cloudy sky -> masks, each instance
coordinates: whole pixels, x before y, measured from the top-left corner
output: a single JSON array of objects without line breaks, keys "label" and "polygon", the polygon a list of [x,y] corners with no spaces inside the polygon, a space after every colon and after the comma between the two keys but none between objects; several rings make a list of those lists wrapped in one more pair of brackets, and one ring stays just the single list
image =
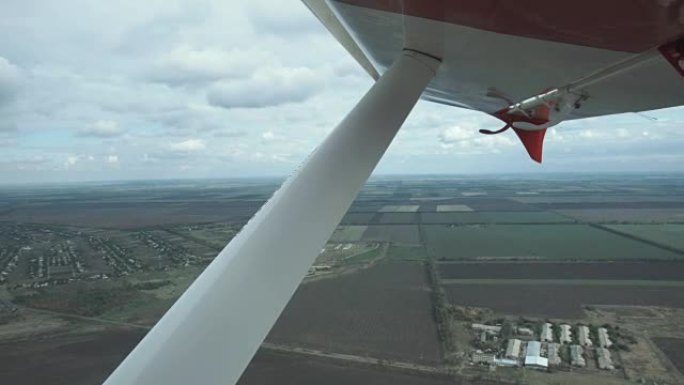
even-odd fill
[{"label": "cloudy sky", "polygon": [[[373,83],[299,1],[235,0],[146,0],[94,1],[4,0],[0,4],[0,116],[0,183],[135,179],[267,176],[288,174],[337,123]],[[630,114],[565,123],[549,133],[542,167],[529,160],[512,132],[490,138],[476,133],[479,128],[497,129],[500,122],[483,114],[420,101],[380,165],[376,173],[458,173],[592,171],[684,171],[684,109],[678,108],[651,112],[646,116]]]}]

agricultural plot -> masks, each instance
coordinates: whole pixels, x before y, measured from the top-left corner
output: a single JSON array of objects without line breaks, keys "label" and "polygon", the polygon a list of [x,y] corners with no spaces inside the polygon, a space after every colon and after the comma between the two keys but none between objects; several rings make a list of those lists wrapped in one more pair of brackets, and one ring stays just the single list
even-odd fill
[{"label": "agricultural plot", "polygon": [[440,279],[573,279],[582,280],[589,279],[612,280],[639,280],[684,281],[684,262],[666,262],[585,262],[544,262],[540,263],[520,262],[441,262],[437,264]]},{"label": "agricultural plot", "polygon": [[388,359],[427,363],[436,363],[440,361],[440,346],[438,340],[436,326],[433,320],[431,301],[425,280],[426,274],[423,265],[407,262],[385,262],[353,274],[309,283],[301,286],[280,317],[267,340],[273,343],[309,347],[322,350]]},{"label": "agricultural plot", "polygon": [[414,213],[401,213],[398,212],[394,213],[386,213],[378,214],[371,223],[375,224],[414,224],[418,223],[418,214]]},{"label": "agricultural plot", "polygon": [[144,336],[144,332],[127,330],[114,330],[110,331],[76,336],[71,334],[45,339],[45,338],[16,342],[11,342],[0,345],[0,381],[5,384],[40,385],[44,384],[65,385],[89,385],[102,383],[133,348],[138,341]]},{"label": "agricultural plot", "polygon": [[455,305],[491,308],[496,312],[503,314],[556,318],[578,319],[584,316],[582,305],[624,305],[657,306],[684,308],[684,291],[681,286],[659,286],[578,285],[536,284],[532,282],[516,284],[504,284],[479,282],[471,284],[453,284],[443,285],[450,302]]},{"label": "agricultural plot", "polygon": [[375,241],[384,242],[389,242],[401,244],[420,244],[420,239],[419,230],[417,225],[370,225],[363,234],[362,241],[371,242]]},{"label": "agricultural plot", "polygon": [[346,225],[368,225],[372,221],[376,214],[373,212],[347,212],[341,221],[341,224]]},{"label": "agricultural plot", "polygon": [[367,226],[357,226],[351,225],[349,226],[338,226],[332,235],[329,241],[337,243],[345,243],[349,242],[351,243],[360,241],[363,235],[367,228]]},{"label": "agricultural plot", "polygon": [[446,205],[437,205],[436,207],[436,211],[439,212],[470,212],[474,211],[472,208],[467,205],[461,204],[450,204]]},{"label": "agricultural plot", "polygon": [[417,212],[420,206],[418,205],[384,205],[379,211],[379,212],[384,213],[410,213]]},{"label": "agricultural plot", "polygon": [[275,352],[262,349],[256,355],[237,384],[244,385],[302,384],[322,384],[337,385],[360,384],[395,385],[454,385],[453,381],[449,380],[397,371],[391,371],[364,366],[356,366],[319,358]]},{"label": "agricultural plot", "polygon": [[636,237],[644,239],[684,251],[684,224],[654,224],[652,225],[607,225],[605,226],[620,232],[632,235]]},{"label": "agricultural plot", "polygon": [[387,252],[387,258],[391,260],[412,261],[417,261],[421,262],[425,260],[426,256],[425,250],[423,246],[408,246],[390,245]]},{"label": "agricultural plot", "polygon": [[262,203],[249,201],[231,202],[216,201],[212,202],[110,202],[104,201],[91,203],[63,203],[20,206],[0,216],[0,220],[4,220],[36,223],[105,228],[117,228],[130,229],[162,225],[228,221],[241,223],[247,221],[258,209]]},{"label": "agricultural plot", "polygon": [[646,208],[608,208],[604,209],[598,208],[590,209],[571,209],[555,210],[561,214],[582,221],[600,223],[619,223],[623,222],[634,223],[665,223],[670,222],[677,223],[684,222],[684,209]]},{"label": "agricultural plot", "polygon": [[446,212],[428,213],[426,212],[420,213],[421,219],[421,223],[426,224],[479,224],[514,223],[525,224],[548,223],[571,223],[573,220],[551,212],[537,211],[524,211],[520,212],[508,211],[499,212],[486,211],[482,212]]},{"label": "agricultural plot", "polygon": [[678,338],[654,338],[653,340],[660,349],[666,354],[668,358],[675,366],[682,375],[684,375],[684,339]]},{"label": "agricultural plot", "polygon": [[476,211],[538,211],[538,209],[533,206],[529,205],[510,199],[498,197],[472,197],[470,198],[463,198],[457,201],[447,202],[450,204],[464,204]]},{"label": "agricultural plot", "polygon": [[665,259],[670,260],[680,258],[678,254],[612,233],[585,225],[573,224],[558,224],[554,225],[472,225],[466,226],[422,225],[427,249],[430,256],[436,259],[517,259],[614,260],[634,259],[647,260]]}]

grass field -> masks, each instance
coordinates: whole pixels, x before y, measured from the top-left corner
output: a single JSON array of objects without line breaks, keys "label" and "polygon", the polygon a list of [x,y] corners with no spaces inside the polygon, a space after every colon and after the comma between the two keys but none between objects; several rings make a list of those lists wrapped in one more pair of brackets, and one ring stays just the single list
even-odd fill
[{"label": "grass field", "polygon": [[556,318],[583,318],[582,305],[627,305],[660,306],[684,308],[684,291],[681,286],[663,286],[578,285],[539,284],[531,281],[526,284],[482,284],[476,282],[472,284],[453,284],[443,285],[450,302],[457,305],[483,307],[490,308],[499,313],[506,314]]},{"label": "grass field", "polygon": [[431,257],[438,259],[529,258],[579,260],[611,260],[634,259],[652,260],[659,259],[678,259],[680,255],[602,230],[579,224],[563,224],[559,225],[478,225],[464,226],[422,225],[427,249]]},{"label": "grass field", "polygon": [[272,330],[267,340],[274,343],[305,346],[330,351],[397,360],[407,360],[426,363],[440,362],[440,347],[435,324],[433,320],[430,296],[426,288],[424,267],[420,264],[405,262],[385,262],[353,274],[309,283],[300,287]]}]

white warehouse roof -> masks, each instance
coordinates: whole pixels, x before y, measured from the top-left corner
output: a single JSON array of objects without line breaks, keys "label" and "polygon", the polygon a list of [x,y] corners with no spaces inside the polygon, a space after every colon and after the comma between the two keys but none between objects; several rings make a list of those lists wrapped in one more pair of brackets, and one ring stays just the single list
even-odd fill
[{"label": "white warehouse roof", "polygon": [[525,361],[525,366],[532,366],[546,368],[548,367],[548,359],[544,357],[536,356],[526,356]]},{"label": "white warehouse roof", "polygon": [[527,345],[527,349],[526,356],[529,357],[536,357],[540,356],[541,348],[541,343],[538,341],[529,341]]}]

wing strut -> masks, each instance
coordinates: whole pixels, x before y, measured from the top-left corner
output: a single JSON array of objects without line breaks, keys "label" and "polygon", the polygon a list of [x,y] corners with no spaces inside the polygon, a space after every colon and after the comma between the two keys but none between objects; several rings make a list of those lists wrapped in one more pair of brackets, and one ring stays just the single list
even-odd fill
[{"label": "wing strut", "polygon": [[324,245],[387,148],[439,65],[439,60],[416,52],[405,51],[373,86],[356,106],[214,260],[110,376],[105,385],[140,385],[235,384],[239,378]]}]

